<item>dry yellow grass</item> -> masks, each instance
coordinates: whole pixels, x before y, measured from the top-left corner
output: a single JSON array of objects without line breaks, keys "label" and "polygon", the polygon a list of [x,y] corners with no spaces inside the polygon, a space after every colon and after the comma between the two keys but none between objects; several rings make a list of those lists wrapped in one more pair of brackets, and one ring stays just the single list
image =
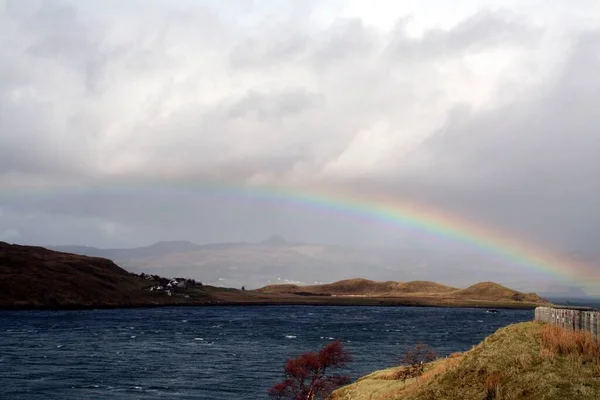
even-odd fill
[{"label": "dry yellow grass", "polygon": [[571,357],[576,359],[580,359],[584,362],[588,362],[600,364],[600,342],[589,333],[581,331],[570,331],[554,325],[544,325],[540,330],[541,353],[548,358],[553,358],[561,356]]},{"label": "dry yellow grass", "polygon": [[407,379],[405,382],[394,377],[405,367],[396,367],[376,372],[360,379],[356,382],[341,389],[334,393],[330,400],[387,400],[401,398],[428,383],[433,377],[446,372],[457,366],[462,359],[462,353],[454,353],[446,358],[442,358],[426,365],[424,373],[420,377]]},{"label": "dry yellow grass", "polygon": [[426,371],[421,378],[404,383],[388,379],[397,368],[369,375],[353,384],[340,389],[334,393],[331,400],[501,400],[534,399],[557,400],[570,399],[585,400],[600,399],[600,345],[590,334],[569,331],[553,326],[530,322],[505,327],[487,338],[483,342],[466,353],[437,361],[427,366]]}]

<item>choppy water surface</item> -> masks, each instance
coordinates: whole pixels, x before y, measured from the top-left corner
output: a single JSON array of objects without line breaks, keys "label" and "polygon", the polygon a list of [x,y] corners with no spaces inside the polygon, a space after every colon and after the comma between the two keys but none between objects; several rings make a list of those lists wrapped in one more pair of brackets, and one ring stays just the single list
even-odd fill
[{"label": "choppy water surface", "polygon": [[430,344],[442,355],[468,349],[499,328],[508,324],[533,319],[533,311],[502,310],[497,314],[488,314],[486,310],[394,307],[263,306],[259,307],[199,307],[74,311],[0,311],[0,399],[244,399],[264,399],[268,388],[280,379],[284,360],[306,351],[316,350],[334,338],[343,340],[354,359],[347,369],[353,378],[372,371],[394,365],[400,357],[405,344],[413,344],[419,341]]}]

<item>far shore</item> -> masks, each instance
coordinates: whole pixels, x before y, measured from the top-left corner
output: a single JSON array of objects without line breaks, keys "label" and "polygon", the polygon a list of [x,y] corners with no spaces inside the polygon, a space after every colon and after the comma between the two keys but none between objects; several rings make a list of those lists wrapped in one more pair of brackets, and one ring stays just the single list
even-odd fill
[{"label": "far shore", "polygon": [[290,284],[277,284],[251,290],[210,286],[187,278],[168,278],[150,274],[128,272],[110,260],[54,251],[39,247],[15,245],[0,242],[0,310],[67,310],[141,308],[183,306],[270,306],[293,305],[318,306],[392,306],[470,308],[505,309],[533,309],[537,306],[551,304],[534,293],[523,293],[503,286],[494,282],[480,282],[463,289],[429,281],[392,281],[378,282],[363,278],[352,278],[326,284],[302,286]]},{"label": "far shore", "polygon": [[331,306],[335,307],[348,306],[408,307],[464,308],[483,309],[512,309],[531,310],[540,305],[531,303],[480,301],[474,300],[451,303],[433,302],[425,302],[414,299],[382,298],[350,296],[338,296],[331,298],[278,299],[241,301],[224,301],[214,300],[202,302],[180,302],[121,304],[77,304],[39,305],[17,304],[0,306],[0,311],[17,310],[23,311],[32,310],[78,310],[111,309],[147,308],[168,307],[208,307],[239,306],[243,307],[254,306]]}]

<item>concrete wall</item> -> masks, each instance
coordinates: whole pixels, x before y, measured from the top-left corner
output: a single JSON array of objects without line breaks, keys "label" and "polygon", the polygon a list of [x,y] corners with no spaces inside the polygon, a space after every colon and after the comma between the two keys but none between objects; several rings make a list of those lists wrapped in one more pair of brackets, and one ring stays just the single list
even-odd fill
[{"label": "concrete wall", "polygon": [[535,310],[535,320],[550,323],[561,326],[568,329],[587,331],[597,336],[600,335],[600,311],[595,311],[561,308],[537,307]]}]

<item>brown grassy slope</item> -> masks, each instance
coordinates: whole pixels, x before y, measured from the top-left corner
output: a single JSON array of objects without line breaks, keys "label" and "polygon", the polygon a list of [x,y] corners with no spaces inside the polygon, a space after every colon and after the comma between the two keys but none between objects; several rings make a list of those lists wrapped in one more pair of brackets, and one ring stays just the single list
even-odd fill
[{"label": "brown grassy slope", "polygon": [[332,400],[472,400],[502,400],[519,399],[532,400],[536,399],[557,400],[569,399],[588,400],[600,398],[600,345],[588,334],[567,331],[554,326],[529,322],[512,325],[499,330],[462,356],[455,358],[443,359],[427,366],[425,375],[419,379],[409,381],[405,384],[392,378],[395,369],[377,372],[360,379],[355,383],[340,389],[333,394]]},{"label": "brown grassy slope", "polygon": [[403,284],[398,290],[408,293],[449,293],[457,289],[456,288],[429,281],[411,281]]},{"label": "brown grassy slope", "polygon": [[536,294],[534,293],[525,294],[508,288],[493,282],[483,282],[471,286],[465,289],[459,290],[451,294],[458,298],[482,299],[495,300],[506,300],[510,299],[528,302],[539,302],[543,300]]},{"label": "brown grassy slope", "polygon": [[0,241],[0,307],[20,307],[86,305],[109,305],[126,304],[149,300],[152,296],[141,289],[144,281],[119,267],[110,260],[57,252],[40,247],[12,245]]},{"label": "brown grassy slope", "polygon": [[543,303],[545,301],[537,295],[522,293],[492,282],[485,282],[476,284],[464,289],[459,289],[428,281],[396,282],[392,281],[382,282],[377,282],[362,278],[344,280],[328,284],[303,286],[287,284],[281,285],[270,285],[257,290],[256,292],[266,294],[285,294],[302,293],[327,294],[341,296],[402,297],[412,296],[429,298],[433,301],[461,301],[470,300],[477,301]]},{"label": "brown grassy slope", "polygon": [[291,293],[302,292],[323,294],[348,295],[381,296],[391,296],[395,294],[401,294],[426,293],[430,294],[443,293],[447,293],[458,290],[458,289],[433,282],[425,281],[399,282],[392,281],[378,282],[361,278],[349,279],[327,284],[302,286],[296,285],[269,285],[257,290],[264,293]]}]

